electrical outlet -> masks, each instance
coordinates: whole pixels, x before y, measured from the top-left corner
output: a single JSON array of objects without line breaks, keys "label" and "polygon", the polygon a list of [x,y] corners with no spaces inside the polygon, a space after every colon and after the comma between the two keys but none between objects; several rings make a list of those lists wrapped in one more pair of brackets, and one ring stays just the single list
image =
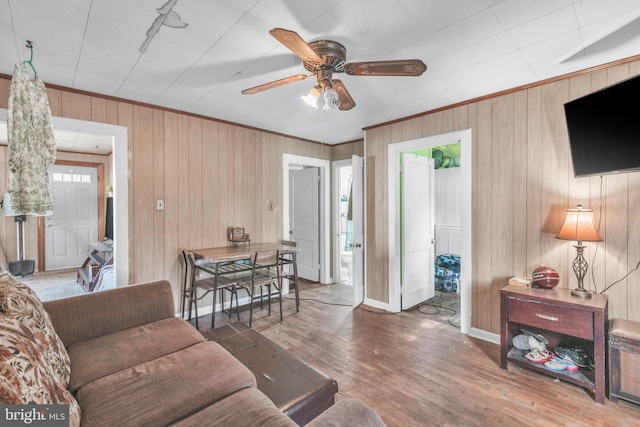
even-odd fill
[{"label": "electrical outlet", "polygon": [[156,210],[159,211],[163,211],[164,209],[164,200],[157,200],[156,203]]}]

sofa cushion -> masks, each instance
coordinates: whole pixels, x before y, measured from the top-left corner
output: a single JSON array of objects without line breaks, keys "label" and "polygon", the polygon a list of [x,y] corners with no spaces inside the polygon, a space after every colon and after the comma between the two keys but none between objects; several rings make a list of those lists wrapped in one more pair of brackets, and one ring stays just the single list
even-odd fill
[{"label": "sofa cushion", "polygon": [[265,427],[288,426],[294,427],[298,425],[273,404],[269,398],[257,389],[253,388],[248,388],[239,391],[172,425],[176,427],[222,426]]},{"label": "sofa cushion", "polygon": [[48,314],[44,309],[40,300],[32,289],[15,279],[10,273],[5,271],[0,274],[0,311],[10,318],[15,319],[20,322],[23,327],[29,330],[43,354],[44,362],[49,366],[51,375],[64,389],[68,386],[70,378],[70,360],[67,352],[62,342],[56,333]]},{"label": "sofa cushion", "polygon": [[375,411],[361,401],[351,398],[347,398],[341,400],[306,425],[308,427],[341,427],[348,426],[371,427],[385,427],[386,425]]},{"label": "sofa cushion", "polygon": [[38,344],[32,329],[28,328],[18,319],[10,318],[4,311],[0,315],[0,404],[64,404],[69,405],[69,426],[80,426],[80,407],[68,390],[52,376],[52,370],[44,352]]},{"label": "sofa cushion", "polygon": [[69,390],[74,392],[84,385],[97,379],[136,365],[165,356],[193,345],[204,340],[201,334],[191,325],[181,318],[172,317],[147,324],[116,332],[85,341],[78,342],[72,345],[68,349],[71,361],[71,379],[69,385]]},{"label": "sofa cushion", "polygon": [[83,426],[154,426],[165,425],[195,413],[237,391],[249,387],[257,387],[254,375],[217,343],[209,342],[201,342],[185,349],[121,371],[86,384],[77,391],[76,396],[82,410]]},{"label": "sofa cushion", "polygon": [[59,337],[67,348],[76,342],[83,341],[122,330],[175,316],[174,296],[170,282],[163,280],[126,286],[54,300],[44,302],[43,306],[48,313]]}]

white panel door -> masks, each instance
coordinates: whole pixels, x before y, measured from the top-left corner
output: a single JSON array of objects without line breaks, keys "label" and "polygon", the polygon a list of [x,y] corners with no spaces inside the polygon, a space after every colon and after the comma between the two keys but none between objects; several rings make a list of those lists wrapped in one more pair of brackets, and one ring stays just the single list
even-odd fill
[{"label": "white panel door", "polygon": [[87,257],[89,252],[87,243],[98,240],[98,207],[97,184],[97,169],[90,167],[80,167],[60,165],[52,165],[49,170],[54,204],[54,211],[52,215],[45,217],[45,270],[53,270],[80,267]]},{"label": "white panel door", "polygon": [[315,282],[319,281],[319,177],[319,167],[310,167],[299,170],[290,171],[290,182],[289,186],[290,192],[290,232],[291,240],[295,241],[300,251],[297,255],[298,273],[299,277]]},{"label": "white panel door", "polygon": [[410,308],[430,298],[435,295],[434,276],[434,174],[433,159],[416,155],[403,153],[402,204],[402,240],[403,248],[402,259],[401,306],[403,310]]},{"label": "white panel door", "polygon": [[353,155],[352,158],[352,174],[353,178],[352,185],[352,245],[353,267],[353,276],[352,281],[354,293],[354,307],[363,302],[365,293],[364,288],[364,162],[362,157]]}]

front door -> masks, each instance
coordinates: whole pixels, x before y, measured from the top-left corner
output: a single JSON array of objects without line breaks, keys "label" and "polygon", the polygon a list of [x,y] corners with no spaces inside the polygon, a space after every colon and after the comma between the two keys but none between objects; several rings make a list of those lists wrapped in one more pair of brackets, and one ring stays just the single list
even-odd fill
[{"label": "front door", "polygon": [[403,310],[410,308],[430,298],[435,295],[434,278],[434,176],[434,164],[432,158],[425,157],[404,153],[402,168],[402,249],[401,305]]},{"label": "front door", "polygon": [[289,186],[290,192],[290,232],[291,240],[295,241],[300,251],[297,255],[298,271],[299,277],[315,282],[320,281],[319,248],[319,167],[309,167],[303,169],[290,171],[290,182]]},{"label": "front door", "polygon": [[87,243],[98,241],[98,212],[97,169],[92,167],[80,167],[64,165],[52,165],[49,170],[54,204],[54,214],[45,217],[45,270],[54,270],[80,267],[89,254]]}]

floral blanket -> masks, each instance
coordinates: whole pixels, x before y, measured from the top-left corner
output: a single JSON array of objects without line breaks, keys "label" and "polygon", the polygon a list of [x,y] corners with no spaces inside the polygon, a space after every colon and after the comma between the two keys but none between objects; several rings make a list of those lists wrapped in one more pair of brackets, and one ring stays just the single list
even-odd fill
[{"label": "floral blanket", "polygon": [[9,272],[1,272],[0,277],[0,404],[69,404],[70,426],[80,426],[80,407],[67,388],[70,380],[70,361],[67,351],[54,329],[50,319],[37,295],[30,288],[18,281]]},{"label": "floral blanket", "polygon": [[34,81],[30,79],[25,64],[17,63],[15,69],[10,89],[7,129],[8,145],[10,157],[8,162],[9,170],[7,188],[4,198],[3,211],[5,215],[20,215],[24,214],[49,215],[53,212],[53,199],[49,180],[48,167],[55,162],[56,149],[49,103],[44,83],[39,78]]}]

